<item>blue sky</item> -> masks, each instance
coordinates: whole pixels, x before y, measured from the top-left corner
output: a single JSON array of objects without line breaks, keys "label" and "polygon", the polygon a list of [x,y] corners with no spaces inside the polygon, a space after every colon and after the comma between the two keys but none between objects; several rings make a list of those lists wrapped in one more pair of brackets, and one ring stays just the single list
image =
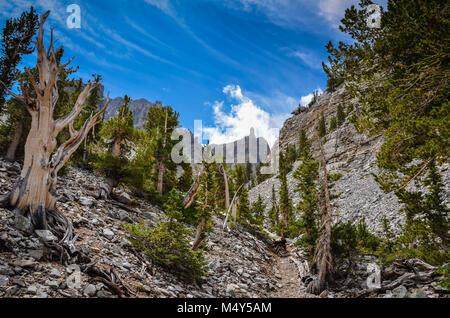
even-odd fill
[{"label": "blue sky", "polygon": [[[346,8],[357,0],[115,0],[106,1],[100,0],[0,0],[0,21],[2,28],[7,17],[16,16],[33,4],[40,14],[50,8],[52,12],[45,28],[55,27],[55,36],[65,48],[65,59],[76,56],[72,65],[78,65],[80,69],[76,76],[88,79],[94,73],[102,75],[106,91],[113,97],[128,95],[134,99],[145,98],[151,101],[160,100],[166,105],[170,105],[181,114],[180,121],[185,128],[193,129],[194,120],[201,120],[212,141],[225,142],[247,135],[250,127],[254,125],[257,135],[274,141],[283,122],[297,105],[316,89],[325,89],[326,77],[321,68],[321,62],[326,60],[325,44],[331,39],[335,41],[345,39],[336,27]],[[81,7],[81,29],[69,29],[65,21],[69,15],[65,9],[73,3]],[[35,54],[24,58],[23,66],[35,65]]]}]

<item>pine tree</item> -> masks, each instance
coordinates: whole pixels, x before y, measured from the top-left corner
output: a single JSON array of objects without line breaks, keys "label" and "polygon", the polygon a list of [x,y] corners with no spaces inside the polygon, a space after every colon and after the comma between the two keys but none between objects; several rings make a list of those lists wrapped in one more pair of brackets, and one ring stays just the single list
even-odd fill
[{"label": "pine tree", "polygon": [[[74,126],[75,129],[80,129],[83,121],[87,118],[99,108],[104,102],[103,95],[102,97],[100,87],[102,79],[101,75],[93,74],[93,82],[97,85],[93,90],[91,94],[88,98],[82,112],[80,114],[79,118],[75,121]],[[85,164],[87,160],[90,153],[90,151],[87,146],[96,141],[96,136],[97,132],[101,131],[103,124],[103,118],[100,118],[96,124],[93,128],[91,134],[87,135],[83,143],[79,148],[75,154],[76,158],[72,161],[79,161]]]},{"label": "pine tree", "polygon": [[183,163],[185,162],[181,163],[181,166],[183,170],[182,174],[179,179],[178,182],[178,189],[183,192],[187,192],[191,186],[193,182],[193,172],[192,167],[190,163]]},{"label": "pine tree", "polygon": [[99,157],[99,161],[96,164],[95,168],[106,177],[105,182],[100,185],[98,196],[102,198],[108,198],[113,188],[117,186],[122,181],[128,179],[132,179],[132,167],[129,159],[133,141],[136,133],[134,128],[133,121],[134,121],[132,112],[128,106],[131,99],[125,94],[122,105],[119,108],[116,116],[107,121],[99,133],[100,140],[98,145],[95,146],[94,150]]},{"label": "pine tree", "polygon": [[299,133],[299,159],[302,160],[310,155],[310,142],[307,137],[306,132],[304,129],[301,129]]},{"label": "pine tree", "polygon": [[330,125],[329,129],[331,133],[333,131],[337,128],[338,124],[337,119],[335,116],[333,116],[330,121]]},{"label": "pine tree", "polygon": [[326,121],[324,115],[324,113],[322,112],[319,120],[318,131],[319,137],[321,138],[325,137],[327,133],[326,126]]},{"label": "pine tree", "polygon": [[256,225],[258,225],[262,226],[264,221],[264,213],[266,209],[266,205],[264,203],[262,198],[260,194],[258,194],[258,199],[254,202],[253,203],[251,207],[251,212],[252,214]]},{"label": "pine tree", "polygon": [[281,184],[280,192],[279,213],[281,219],[278,225],[278,232],[282,239],[290,236],[290,226],[293,219],[293,208],[292,201],[289,195],[287,184],[287,172],[288,172],[285,158],[283,153],[280,153],[280,167],[279,177]]},{"label": "pine tree", "polygon": [[299,158],[302,162],[294,172],[293,176],[298,180],[296,190],[294,190],[300,194],[300,201],[296,208],[297,212],[301,214],[300,221],[300,229],[305,235],[296,243],[306,248],[310,257],[314,256],[315,247],[317,242],[319,231],[319,216],[318,193],[317,188],[318,184],[318,162],[314,160],[310,149],[310,144],[303,130],[301,134],[302,146],[301,157]]},{"label": "pine tree", "polygon": [[32,6],[31,6],[29,11],[23,12],[19,18],[13,18],[6,20],[6,24],[2,32],[1,48],[0,67],[0,80],[3,84],[0,87],[0,111],[2,110],[7,94],[7,89],[10,89],[17,74],[17,68],[24,55],[30,54],[34,51],[34,47],[32,45],[32,39],[35,35],[38,28],[38,16]]},{"label": "pine tree", "polygon": [[[201,207],[199,207],[198,220],[199,218],[199,224],[198,224],[195,236],[192,246],[192,250],[197,250],[199,247],[205,236],[205,233],[209,230],[210,226],[211,218],[213,209],[211,203],[212,199],[213,183],[213,174],[214,164],[208,162],[208,158],[205,158],[203,162],[203,173],[201,173],[199,182],[200,186],[200,190],[198,196],[201,203]],[[210,154],[209,146],[205,146],[204,153]]]},{"label": "pine tree", "polygon": [[274,186],[273,184],[272,189],[271,204],[272,206],[270,210],[269,211],[268,218],[269,216],[269,224],[271,225],[271,229],[275,229],[278,227],[279,221],[279,210]]},{"label": "pine tree", "polygon": [[345,120],[345,114],[343,104],[338,104],[337,108],[337,112],[336,119],[337,126],[339,126],[343,124]]},{"label": "pine tree", "polygon": [[239,223],[247,227],[251,227],[251,225],[255,223],[253,217],[251,213],[250,204],[248,196],[248,192],[245,186],[240,190],[239,200],[237,206],[237,219]]},{"label": "pine tree", "polygon": [[144,127],[144,128],[153,141],[153,152],[155,168],[155,174],[154,178],[157,192],[161,195],[176,185],[176,166],[171,159],[171,153],[173,146],[178,142],[171,139],[172,132],[179,124],[178,117],[180,115],[169,106],[165,106],[163,107],[150,107]]}]

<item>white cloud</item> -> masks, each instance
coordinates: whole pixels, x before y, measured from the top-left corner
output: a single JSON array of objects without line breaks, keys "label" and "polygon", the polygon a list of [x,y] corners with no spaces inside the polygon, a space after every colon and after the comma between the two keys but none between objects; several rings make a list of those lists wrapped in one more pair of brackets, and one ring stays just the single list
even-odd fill
[{"label": "white cloud", "polygon": [[360,2],[357,0],[318,0],[317,4],[320,16],[324,17],[334,28],[337,28],[339,24],[341,19],[344,17],[345,9],[350,7],[352,5],[356,5]]},{"label": "white cloud", "polygon": [[[310,93],[310,94],[303,96],[302,96],[300,100],[300,104],[303,106],[307,106],[312,100],[314,96],[314,93]],[[319,95],[323,93],[323,92],[320,88],[316,90],[319,94]]]},{"label": "white cloud", "polygon": [[224,101],[215,101],[212,106],[213,107],[215,127],[204,127],[203,131],[212,144],[219,144],[228,143],[236,140],[241,139],[250,134],[250,129],[254,128],[256,137],[264,137],[270,145],[273,145],[278,136],[279,130],[286,118],[285,114],[272,115],[267,112],[254,103],[248,96],[244,95],[239,85],[228,85],[223,88],[223,93],[227,95],[239,103],[235,105],[231,105],[231,109],[229,113],[223,111]]}]

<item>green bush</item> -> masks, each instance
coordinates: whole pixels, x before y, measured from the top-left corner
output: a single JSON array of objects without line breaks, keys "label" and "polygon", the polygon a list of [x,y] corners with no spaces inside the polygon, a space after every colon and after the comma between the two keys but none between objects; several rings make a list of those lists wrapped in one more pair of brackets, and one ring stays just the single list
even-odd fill
[{"label": "green bush", "polygon": [[440,266],[436,272],[437,273],[443,275],[443,279],[439,282],[440,285],[448,290],[450,289],[450,264],[447,263],[446,265],[442,266]]},{"label": "green bush", "polygon": [[192,251],[189,242],[189,235],[191,231],[187,230],[183,224],[175,221],[169,222],[161,222],[155,228],[149,229],[143,223],[137,224],[125,224],[124,227],[130,234],[130,240],[135,247],[143,251],[148,258],[165,269],[184,280],[190,282],[199,281],[206,273],[206,264],[202,250]]}]

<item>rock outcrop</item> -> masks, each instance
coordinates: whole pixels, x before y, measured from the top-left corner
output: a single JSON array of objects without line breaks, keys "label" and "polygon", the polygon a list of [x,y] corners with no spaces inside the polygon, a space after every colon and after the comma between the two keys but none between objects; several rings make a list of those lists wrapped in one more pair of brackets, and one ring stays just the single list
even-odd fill
[{"label": "rock outcrop", "polygon": [[[373,136],[359,133],[350,122],[348,114],[344,123],[331,132],[327,134],[324,146],[325,156],[328,161],[327,166],[330,173],[341,173],[343,177],[336,182],[333,191],[340,194],[339,198],[333,200],[334,206],[334,220],[359,222],[364,217],[369,230],[376,234],[380,234],[382,227],[382,217],[386,216],[393,231],[399,231],[399,225],[404,222],[404,216],[398,213],[401,206],[393,194],[383,192],[373,177],[379,171],[376,164],[376,156],[382,144],[383,136]],[[347,110],[351,104],[354,112],[360,112],[360,106],[356,100],[349,99],[342,86],[332,93],[325,91],[312,106],[306,109],[302,107],[301,111],[294,111],[293,116],[286,120],[280,132],[279,139],[280,149],[285,149],[290,145],[298,145],[299,130],[304,129],[310,139],[317,134],[317,129],[319,118],[323,112],[328,127],[332,116],[336,116],[338,104],[342,104]],[[266,180],[249,191],[250,202],[257,200],[258,195],[261,194],[266,204],[267,212],[271,207],[271,190],[273,184],[277,193],[280,187],[280,183],[276,176]],[[300,162],[296,162],[292,170],[288,175],[288,185],[290,195],[295,206],[299,201],[299,195],[295,190],[297,181],[291,176]],[[450,176],[448,172],[448,165],[441,167],[447,191],[450,194]],[[316,158],[320,155],[317,147],[312,149]]]}]

